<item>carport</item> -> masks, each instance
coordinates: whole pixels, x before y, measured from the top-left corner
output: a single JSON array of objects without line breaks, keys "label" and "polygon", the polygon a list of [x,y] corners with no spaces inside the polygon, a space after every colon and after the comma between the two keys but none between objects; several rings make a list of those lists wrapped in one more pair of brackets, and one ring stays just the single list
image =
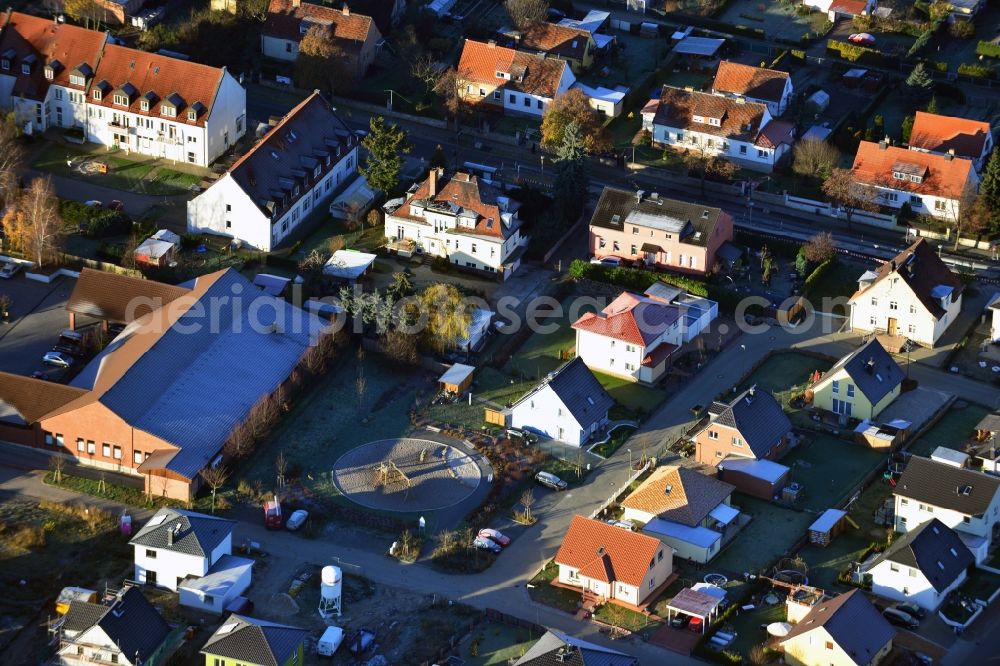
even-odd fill
[{"label": "carport", "polygon": [[668,620],[672,620],[675,612],[701,619],[703,635],[708,624],[714,620],[718,614],[718,608],[722,599],[707,593],[690,588],[684,588],[670,601],[667,607],[668,613]]}]

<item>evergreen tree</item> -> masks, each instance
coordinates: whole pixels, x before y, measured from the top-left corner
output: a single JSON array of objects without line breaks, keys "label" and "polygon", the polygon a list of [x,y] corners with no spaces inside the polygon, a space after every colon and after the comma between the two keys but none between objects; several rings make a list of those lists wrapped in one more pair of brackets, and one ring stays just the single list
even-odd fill
[{"label": "evergreen tree", "polygon": [[935,114],[939,113],[939,107],[936,95],[932,95],[926,109],[927,113]]},{"label": "evergreen tree", "polygon": [[555,211],[561,222],[569,223],[577,218],[581,213],[587,198],[589,181],[585,161],[585,147],[579,123],[571,121],[565,128],[562,144],[557,147],[555,162],[555,176],[553,190]]},{"label": "evergreen tree", "polygon": [[907,78],[905,83],[911,95],[918,99],[926,99],[931,93],[933,86],[933,80],[922,63],[919,63],[910,74]]},{"label": "evergreen tree", "polygon": [[901,141],[904,143],[908,143],[911,136],[913,124],[915,119],[913,115],[908,115],[901,121]]},{"label": "evergreen tree", "polygon": [[992,152],[985,168],[980,187],[980,196],[990,215],[989,228],[992,232],[1000,231],[1000,150],[995,148]]},{"label": "evergreen tree", "polygon": [[429,164],[430,168],[439,168],[437,167],[447,168],[447,159],[443,147],[439,144],[437,144],[430,158]]},{"label": "evergreen tree", "polygon": [[393,124],[386,124],[385,117],[373,116],[370,121],[369,133],[362,141],[362,146],[369,152],[364,164],[359,166],[358,171],[367,181],[370,186],[387,194],[397,187],[403,163],[403,154],[409,153],[412,147],[406,144],[407,132]]}]

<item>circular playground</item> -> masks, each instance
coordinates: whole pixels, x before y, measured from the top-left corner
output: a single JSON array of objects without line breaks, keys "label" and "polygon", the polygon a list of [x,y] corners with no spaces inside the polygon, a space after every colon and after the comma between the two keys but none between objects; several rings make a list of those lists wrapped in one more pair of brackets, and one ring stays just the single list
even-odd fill
[{"label": "circular playground", "polygon": [[346,498],[365,507],[383,511],[406,512],[430,511],[452,507],[466,500],[475,493],[482,480],[482,473],[476,459],[465,451],[455,446],[437,441],[411,438],[395,438],[374,441],[359,446],[342,455],[335,463],[332,473],[332,482]]}]

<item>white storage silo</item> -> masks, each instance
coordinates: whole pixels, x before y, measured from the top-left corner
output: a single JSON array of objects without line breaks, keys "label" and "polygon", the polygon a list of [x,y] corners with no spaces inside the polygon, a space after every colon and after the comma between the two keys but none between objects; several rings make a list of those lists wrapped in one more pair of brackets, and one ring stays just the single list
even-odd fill
[{"label": "white storage silo", "polygon": [[332,565],[327,565],[321,571],[321,580],[320,601],[318,610],[321,617],[327,618],[335,614],[339,617],[341,613],[342,581],[342,572],[340,568]]}]

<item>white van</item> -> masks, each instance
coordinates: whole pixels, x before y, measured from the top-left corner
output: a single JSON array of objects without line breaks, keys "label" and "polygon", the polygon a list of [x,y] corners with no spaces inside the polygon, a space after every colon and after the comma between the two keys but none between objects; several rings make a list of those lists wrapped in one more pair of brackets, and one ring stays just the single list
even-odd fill
[{"label": "white van", "polygon": [[317,653],[322,656],[333,656],[342,643],[344,636],[344,632],[342,628],[335,626],[330,626],[324,631],[317,644]]}]

